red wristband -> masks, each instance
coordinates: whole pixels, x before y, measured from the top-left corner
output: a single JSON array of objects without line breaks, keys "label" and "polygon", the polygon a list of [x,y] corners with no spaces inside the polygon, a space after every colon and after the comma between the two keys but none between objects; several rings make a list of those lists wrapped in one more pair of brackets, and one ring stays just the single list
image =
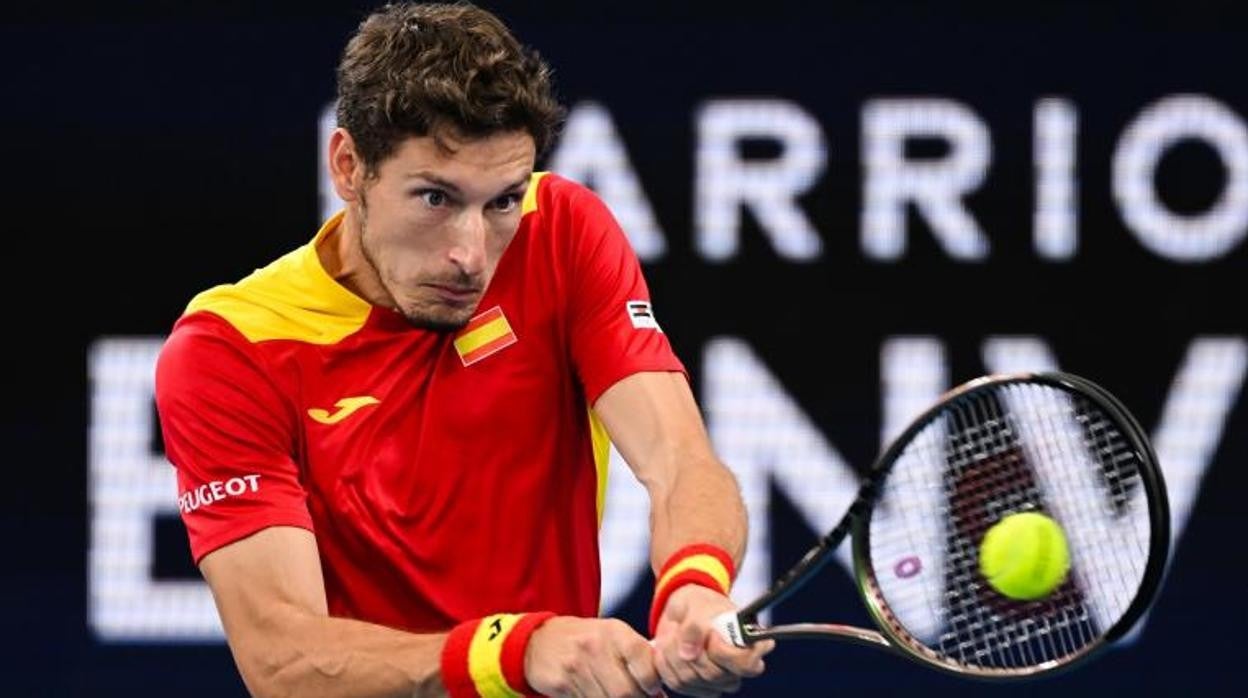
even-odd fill
[{"label": "red wristband", "polygon": [[480,618],[457,625],[448,635],[441,656],[441,677],[450,698],[476,698],[478,693],[469,671],[469,649],[474,635],[481,622]]},{"label": "red wristband", "polygon": [[546,621],[555,616],[553,612],[527,613],[517,622],[503,642],[501,654],[501,664],[503,675],[508,685],[524,695],[536,695],[536,691],[530,686],[525,675],[524,662],[527,648],[531,635]]},{"label": "red wristband", "polygon": [[706,587],[728,596],[735,573],[735,567],[731,556],[721,548],[707,544],[694,544],[682,548],[671,555],[661,568],[656,582],[655,593],[650,612],[649,625],[651,637],[656,633],[659,620],[670,596],[677,589],[690,583]]},{"label": "red wristband", "polygon": [[536,694],[525,678],[524,662],[527,645],[532,633],[554,614],[549,612],[523,614],[497,614],[463,623],[452,630],[445,643],[441,657],[442,680],[451,698],[509,698]]}]

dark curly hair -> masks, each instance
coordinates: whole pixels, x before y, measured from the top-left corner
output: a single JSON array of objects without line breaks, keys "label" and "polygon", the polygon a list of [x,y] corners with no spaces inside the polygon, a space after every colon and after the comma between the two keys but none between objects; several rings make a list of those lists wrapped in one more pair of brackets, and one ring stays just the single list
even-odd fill
[{"label": "dark curly hair", "polygon": [[539,156],[550,145],[566,112],[554,98],[549,67],[536,52],[520,44],[496,15],[468,3],[444,4],[395,3],[374,12],[365,19],[347,45],[337,71],[337,122],[351,134],[367,172],[374,175],[379,164],[407,137],[433,135],[436,139],[447,128],[457,137],[478,138],[505,131],[524,130],[533,137]]}]

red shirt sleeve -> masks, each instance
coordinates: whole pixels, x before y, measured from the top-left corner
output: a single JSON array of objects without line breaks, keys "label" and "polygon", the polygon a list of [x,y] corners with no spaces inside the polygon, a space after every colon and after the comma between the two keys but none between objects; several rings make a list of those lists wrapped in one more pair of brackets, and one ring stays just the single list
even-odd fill
[{"label": "red shirt sleeve", "polygon": [[591,405],[608,388],[625,377],[642,371],[686,371],[654,317],[649,291],[638,260],[619,224],[597,195],[580,185],[558,181],[571,189],[567,219],[571,226],[570,294],[571,352],[573,362]]},{"label": "red shirt sleeve", "polygon": [[207,313],[183,317],[163,347],[157,363],[155,388],[157,405],[167,456],[177,469],[178,505],[189,536],[191,551],[196,564],[208,553],[269,526],[288,525],[313,530],[298,467],[293,457],[296,440],[295,422],[291,410],[247,341],[223,320]]}]

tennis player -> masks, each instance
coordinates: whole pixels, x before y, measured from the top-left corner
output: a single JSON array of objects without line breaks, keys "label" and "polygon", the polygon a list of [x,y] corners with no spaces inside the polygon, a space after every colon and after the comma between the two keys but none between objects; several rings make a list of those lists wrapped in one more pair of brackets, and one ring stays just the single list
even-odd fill
[{"label": "tennis player", "polygon": [[[727,595],[744,547],[746,515],[735,481],[712,451],[683,367],[655,318],[640,267],[616,221],[591,191],[553,174],[534,173],[536,158],[550,142],[563,112],[552,96],[548,66],[485,10],[463,5],[390,5],[366,18],[347,46],[338,69],[338,126],[329,143],[329,172],[346,209],[328,220],[308,243],[241,280],[196,295],[177,322],[157,364],[157,403],[168,456],[177,468],[181,509],[195,560],[211,588],[236,662],[249,691],[259,696],[514,696],[519,695],[642,696],[669,689],[695,696],[718,696],[761,672],[768,643],[745,651],[724,643],[708,626],[714,616],[733,607]],[[620,620],[599,618],[599,527],[610,438],[648,490],[656,589],[648,639]]]}]

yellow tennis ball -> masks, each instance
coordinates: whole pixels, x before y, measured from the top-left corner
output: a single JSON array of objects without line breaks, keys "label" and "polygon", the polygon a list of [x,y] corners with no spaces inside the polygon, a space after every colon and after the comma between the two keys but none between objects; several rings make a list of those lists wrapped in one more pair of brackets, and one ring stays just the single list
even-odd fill
[{"label": "yellow tennis ball", "polygon": [[1052,518],[1037,512],[1024,512],[1006,516],[989,528],[980,545],[979,558],[980,571],[994,589],[1004,596],[1019,600],[1034,600],[1047,596],[1063,582],[1069,569],[1069,552],[1066,538],[1061,528]]}]

